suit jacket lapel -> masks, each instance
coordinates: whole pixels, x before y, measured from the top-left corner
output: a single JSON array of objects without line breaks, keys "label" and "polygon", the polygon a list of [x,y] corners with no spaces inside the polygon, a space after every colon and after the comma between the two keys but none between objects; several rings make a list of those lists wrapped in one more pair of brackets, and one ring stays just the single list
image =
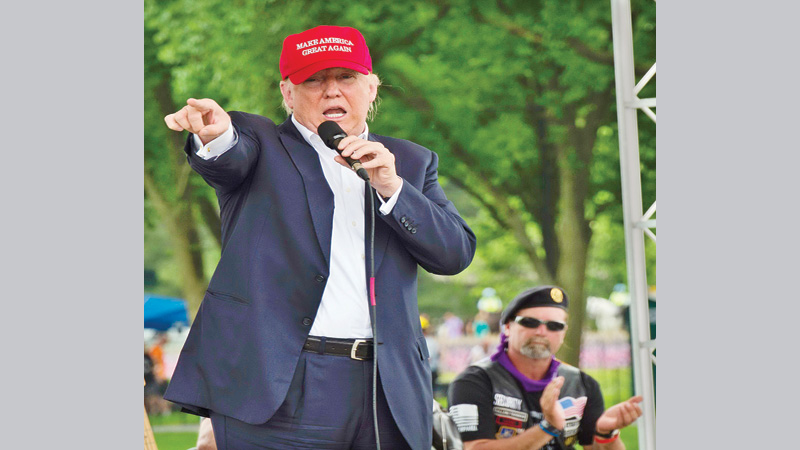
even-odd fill
[{"label": "suit jacket lapel", "polygon": [[[295,166],[300,173],[305,187],[305,194],[317,238],[326,262],[329,266],[334,205],[334,196],[325,177],[320,164],[318,154],[305,140],[289,118],[279,127],[280,138]],[[295,195],[295,193],[287,193],[287,195]]]},{"label": "suit jacket lapel", "polygon": [[[388,225],[384,221],[378,218],[381,214],[379,208],[383,204],[375,197],[375,209],[374,213],[375,221],[375,240],[374,244],[375,254],[375,271],[377,272],[385,254],[388,243],[389,237],[392,232]],[[369,209],[370,201],[368,196],[372,193],[370,189],[365,189],[365,254],[369,256],[369,226],[371,218]],[[369,279],[370,270],[369,259],[365,257],[366,263],[367,276]],[[381,142],[371,133],[367,136],[369,141]],[[400,173],[400,162],[396,157],[395,163],[398,174]]]}]

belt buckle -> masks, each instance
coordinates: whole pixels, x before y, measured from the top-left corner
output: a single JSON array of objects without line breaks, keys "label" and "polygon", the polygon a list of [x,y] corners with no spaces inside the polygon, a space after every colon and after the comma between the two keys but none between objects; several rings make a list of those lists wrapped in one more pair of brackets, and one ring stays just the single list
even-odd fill
[{"label": "belt buckle", "polygon": [[356,352],[359,344],[361,343],[365,343],[368,341],[366,340],[360,339],[356,339],[353,344],[351,348],[351,353],[350,355],[351,359],[363,361],[364,360],[366,360],[366,358],[360,358],[356,356]]}]

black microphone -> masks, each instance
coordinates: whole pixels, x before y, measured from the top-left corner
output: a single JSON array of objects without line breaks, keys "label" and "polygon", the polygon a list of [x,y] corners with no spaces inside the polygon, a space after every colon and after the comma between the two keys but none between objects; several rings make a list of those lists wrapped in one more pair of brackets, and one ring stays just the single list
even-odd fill
[{"label": "black microphone", "polygon": [[[318,134],[326,145],[330,148],[335,150],[341,155],[342,151],[338,147],[339,144],[347,135],[337,123],[333,121],[326,121],[318,126]],[[370,181],[366,169],[364,169],[358,160],[354,160],[348,157],[343,157],[345,160],[358,175],[361,178],[366,181]]]}]

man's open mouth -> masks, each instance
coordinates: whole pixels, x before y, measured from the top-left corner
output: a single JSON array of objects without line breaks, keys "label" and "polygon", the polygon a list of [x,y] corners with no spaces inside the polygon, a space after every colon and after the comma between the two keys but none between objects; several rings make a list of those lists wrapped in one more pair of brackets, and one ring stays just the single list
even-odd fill
[{"label": "man's open mouth", "polygon": [[326,118],[330,119],[334,119],[343,117],[346,113],[347,112],[340,108],[332,108],[323,112],[323,114]]}]

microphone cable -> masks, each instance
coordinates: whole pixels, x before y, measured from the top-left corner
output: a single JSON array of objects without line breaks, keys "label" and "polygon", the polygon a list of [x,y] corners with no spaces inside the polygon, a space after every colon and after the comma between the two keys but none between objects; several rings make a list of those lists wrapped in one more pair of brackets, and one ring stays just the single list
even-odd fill
[{"label": "microphone cable", "polygon": [[377,195],[367,178],[365,184],[369,198],[370,212],[369,253],[370,263],[369,286],[369,296],[372,313],[373,349],[373,373],[372,394],[373,420],[375,433],[376,445],[377,450],[381,449],[380,442],[377,409],[378,350],[379,344],[377,329],[377,316],[375,294],[375,277],[374,254],[374,240],[376,215],[375,210],[375,201],[374,196]]},{"label": "microphone cable", "polygon": [[[377,411],[377,384],[378,352],[379,342],[377,330],[377,316],[375,294],[374,238],[376,217],[374,196],[378,194],[371,185],[367,171],[363,168],[358,160],[352,160],[351,158],[342,156],[351,167],[365,183],[365,192],[369,194],[370,219],[369,246],[370,269],[369,278],[369,290],[368,294],[372,316],[373,348],[373,372],[372,395],[373,419],[377,450],[380,450],[380,442]],[[338,148],[339,142],[348,136],[338,123],[329,120],[322,123],[317,127],[318,134],[326,145],[341,155],[342,151]]]}]

